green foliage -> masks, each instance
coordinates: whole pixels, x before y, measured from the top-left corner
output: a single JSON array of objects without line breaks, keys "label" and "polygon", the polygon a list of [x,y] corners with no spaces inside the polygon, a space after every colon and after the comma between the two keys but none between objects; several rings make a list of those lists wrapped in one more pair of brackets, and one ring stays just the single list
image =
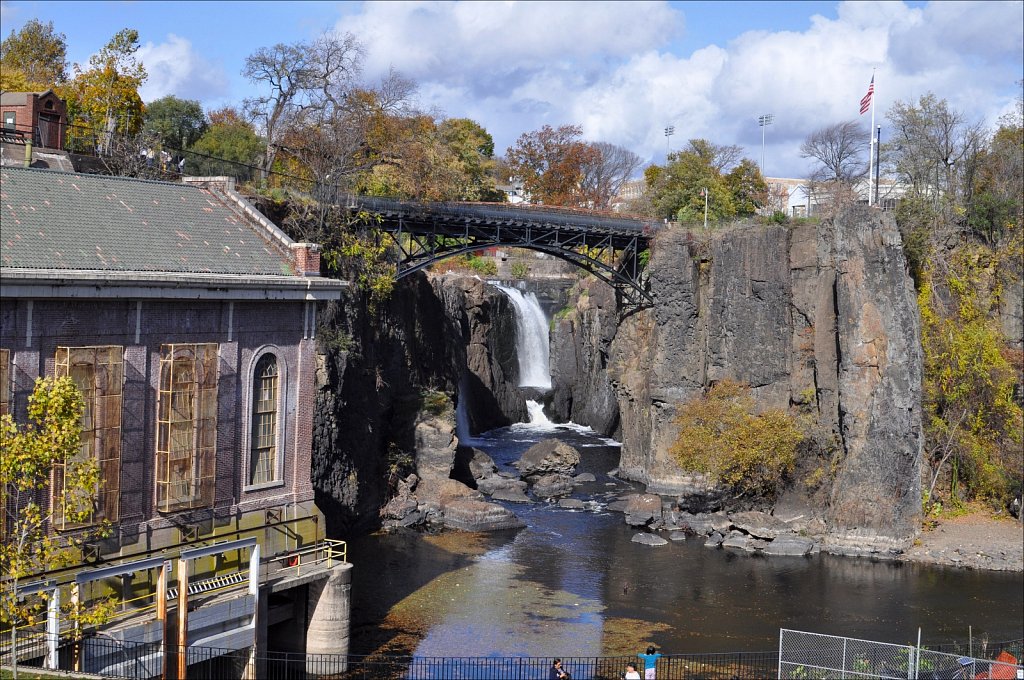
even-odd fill
[{"label": "green foliage", "polygon": [[1019,486],[1024,470],[1020,455],[1024,414],[1012,395],[1019,374],[1010,363],[1004,341],[993,313],[1000,294],[997,273],[1003,259],[1020,260],[1022,253],[1020,238],[998,252],[982,246],[962,246],[943,269],[927,267],[918,298],[922,321],[922,342],[924,353],[924,397],[927,452],[933,475],[927,497],[937,503],[936,484],[943,475],[949,482],[949,499],[954,506],[966,500],[986,499],[1001,507],[1020,491]]},{"label": "green foliage", "polygon": [[[20,624],[33,621],[46,603],[38,599],[20,600],[16,594],[20,580],[73,564],[79,556],[79,548],[87,541],[107,534],[109,530],[105,523],[76,533],[55,534],[51,528],[57,520],[73,523],[88,523],[94,515],[96,492],[102,480],[96,458],[81,455],[81,420],[84,409],[84,400],[72,378],[38,378],[28,406],[28,424],[21,426],[8,413],[0,417],[0,510],[3,514],[4,541],[0,545],[0,571],[4,576],[0,589],[0,622],[11,628],[12,638]],[[106,606],[98,606],[92,611],[78,610],[70,612],[78,621],[96,623],[108,615]],[[63,489],[53,491],[46,502],[40,498],[50,486],[55,468],[60,468],[63,479]]]},{"label": "green foliage", "polygon": [[723,381],[712,386],[706,395],[698,397],[681,407],[675,423],[680,427],[679,434],[670,451],[682,468],[707,474],[710,479],[741,495],[772,497],[795,466],[797,448],[805,436],[796,418],[780,410],[769,410],[758,413],[747,386],[731,381]]},{"label": "green foliage", "polygon": [[510,272],[512,277],[518,279],[525,279],[529,277],[530,273],[530,267],[525,262],[519,261],[514,261],[510,267]]},{"label": "green foliage", "polygon": [[646,268],[649,263],[651,254],[650,249],[643,249],[638,255],[638,259],[640,266]]},{"label": "green foliage", "polygon": [[52,21],[45,24],[36,19],[31,19],[17,32],[12,30],[9,36],[0,43],[0,71],[19,73],[24,79],[24,87],[18,89],[3,87],[3,91],[39,91],[49,89],[67,81],[66,36],[55,31]]},{"label": "green foliage", "polygon": [[118,134],[129,136],[137,134],[141,130],[144,107],[138,91],[147,78],[146,70],[136,55],[140,47],[137,30],[123,28],[99,52],[90,58],[89,68],[85,70],[78,64],[74,65],[75,77],[59,89],[59,94],[65,99],[71,124],[68,131],[68,149],[95,149],[103,154],[109,149],[112,135]]},{"label": "green foliage", "polygon": [[336,352],[349,352],[354,348],[355,344],[354,340],[351,334],[335,326],[323,326],[318,328],[317,334],[321,353]]},{"label": "green foliage", "polygon": [[433,416],[443,416],[447,414],[451,414],[454,410],[454,406],[451,397],[443,391],[429,390],[421,392],[421,399],[422,401],[421,410]]},{"label": "green foliage", "polygon": [[496,263],[493,258],[487,257],[479,257],[471,253],[467,253],[448,258],[434,265],[435,271],[445,271],[460,272],[472,275],[487,276],[496,276],[498,272],[498,268]]},{"label": "green foliage", "polygon": [[653,212],[657,216],[694,224],[703,223],[705,214],[705,189],[707,193],[707,217],[710,224],[740,216],[754,214],[767,198],[767,186],[756,164],[748,159],[742,159],[725,174],[723,170],[737,160],[737,151],[731,147],[720,147],[702,139],[691,140],[687,149],[670,154],[666,166],[649,166],[645,171],[645,179],[650,195]]},{"label": "green foliage", "polygon": [[222,175],[233,176],[243,180],[251,178],[253,173],[251,166],[256,166],[263,156],[265,145],[250,123],[242,118],[238,112],[232,109],[224,109],[210,113],[211,124],[194,144],[191,150],[197,153],[187,155],[186,172],[204,176],[215,176]]},{"label": "green foliage", "polygon": [[180,99],[172,95],[168,95],[149,104],[144,115],[144,131],[156,135],[166,147],[176,150],[184,150],[190,147],[203,135],[207,127],[206,118],[201,105],[198,101]]}]

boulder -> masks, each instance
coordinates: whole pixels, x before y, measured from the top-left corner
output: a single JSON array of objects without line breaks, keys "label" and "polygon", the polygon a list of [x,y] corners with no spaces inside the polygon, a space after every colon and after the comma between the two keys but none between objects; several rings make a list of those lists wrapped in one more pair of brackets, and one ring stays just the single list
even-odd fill
[{"label": "boulder", "polygon": [[570,498],[563,498],[558,501],[558,505],[560,508],[574,510],[582,510],[586,508],[585,504],[582,500]]},{"label": "boulder", "polygon": [[535,478],[532,489],[534,495],[541,498],[549,498],[571,494],[574,487],[572,478],[565,474],[555,473],[551,473]]},{"label": "boulder", "polygon": [[791,555],[802,556],[810,554],[814,548],[815,544],[813,540],[807,538],[791,535],[784,535],[770,542],[764,549],[765,555],[782,556]]},{"label": "boulder", "polygon": [[488,495],[492,495],[501,490],[516,489],[524,493],[527,486],[526,482],[516,479],[511,479],[496,475],[479,479],[477,483],[478,490]]},{"label": "boulder", "polygon": [[669,535],[669,539],[676,542],[681,541],[685,541],[687,537],[686,536],[685,532],[679,531],[672,531]]},{"label": "boulder", "polygon": [[662,519],[662,501],[660,496],[653,494],[636,494],[627,498],[627,504],[625,510],[625,522],[631,526],[643,526]]},{"label": "boulder", "polygon": [[738,531],[732,531],[721,543],[722,547],[727,548],[741,549],[747,551],[753,551],[752,539],[748,536]]},{"label": "boulder", "polygon": [[479,480],[484,479],[497,474],[497,467],[492,458],[486,453],[473,447],[471,457],[468,463],[469,471],[474,479]]},{"label": "boulder", "polygon": [[554,473],[569,475],[573,473],[580,460],[580,454],[576,449],[556,439],[547,439],[536,444],[525,451],[517,462],[512,463],[518,470],[522,478],[528,479]]},{"label": "boulder", "polygon": [[791,529],[786,523],[766,513],[758,511],[746,511],[733,514],[730,518],[733,527],[757,538],[771,540],[784,533],[790,533]]},{"label": "boulder", "polygon": [[596,477],[591,473],[580,473],[573,478],[574,482],[578,484],[581,483],[588,483],[596,481]]},{"label": "boulder", "polygon": [[496,489],[491,496],[492,500],[499,501],[497,500],[515,503],[533,503],[535,502],[526,495],[524,488],[518,487],[509,487]]},{"label": "boulder", "polygon": [[705,542],[705,547],[714,547],[716,548],[722,545],[724,538],[722,534],[716,531],[715,531],[710,534]]},{"label": "boulder", "polygon": [[465,531],[478,532],[517,528],[525,526],[524,522],[517,517],[508,509],[496,503],[492,503],[466,498],[449,501],[443,507],[443,522],[445,527]]},{"label": "boulder", "polygon": [[645,532],[641,532],[636,534],[632,537],[631,542],[652,546],[661,546],[669,544],[667,540],[659,536]]}]

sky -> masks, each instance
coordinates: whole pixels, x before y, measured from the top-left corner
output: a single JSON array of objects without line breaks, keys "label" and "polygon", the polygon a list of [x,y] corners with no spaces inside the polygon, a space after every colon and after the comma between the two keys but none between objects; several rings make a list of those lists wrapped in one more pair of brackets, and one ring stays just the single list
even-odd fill
[{"label": "sky", "polygon": [[[5,37],[35,17],[67,36],[69,62],[84,64],[122,27],[140,31],[140,56],[150,76],[140,92],[146,103],[169,94],[200,101],[207,110],[239,103],[258,90],[241,75],[246,57],[260,47],[309,40],[326,31],[353,34],[365,47],[362,78],[372,85],[391,68],[416,81],[418,107],[449,117],[471,117],[492,133],[499,156],[522,134],[547,125],[577,124],[587,140],[610,142],[632,150],[648,162],[663,163],[667,151],[680,149],[691,137],[738,145],[772,177],[804,177],[812,162],[800,157],[799,144],[811,131],[850,119],[870,126],[871,114],[859,115],[859,103],[875,75],[875,119],[887,141],[886,112],[895,101],[910,103],[931,91],[972,120],[995,128],[1000,116],[1014,110],[1024,76],[1024,2],[814,2],[501,2],[302,2],[0,1],[0,24]],[[762,129],[757,119],[771,113],[774,123]]]}]

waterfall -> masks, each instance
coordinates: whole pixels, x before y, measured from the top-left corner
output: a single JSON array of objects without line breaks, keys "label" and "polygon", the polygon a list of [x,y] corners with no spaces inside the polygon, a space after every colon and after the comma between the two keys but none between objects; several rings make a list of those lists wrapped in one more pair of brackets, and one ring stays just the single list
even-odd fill
[{"label": "waterfall", "polygon": [[457,393],[456,414],[456,436],[460,445],[467,446],[471,446],[475,440],[471,433],[468,413],[467,409],[468,403],[468,387],[464,376],[460,381],[459,388]]},{"label": "waterfall", "polygon": [[554,425],[546,415],[543,410],[543,404],[533,400],[526,400],[529,417],[529,424],[541,427],[552,426]]},{"label": "waterfall", "polygon": [[517,288],[495,285],[512,301],[516,312],[517,334],[517,350],[521,387],[535,387],[547,390],[551,388],[551,382],[549,364],[549,324],[533,292],[524,293]]}]

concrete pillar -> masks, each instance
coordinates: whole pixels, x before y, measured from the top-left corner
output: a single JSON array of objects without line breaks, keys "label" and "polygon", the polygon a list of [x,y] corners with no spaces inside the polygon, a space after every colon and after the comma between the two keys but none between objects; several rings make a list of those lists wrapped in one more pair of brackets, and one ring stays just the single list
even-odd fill
[{"label": "concrete pillar", "polygon": [[[327,579],[309,583],[308,606],[309,617],[306,632],[306,672],[312,675],[332,675],[346,672],[349,646],[351,598],[351,562],[333,566]],[[326,658],[318,655],[332,655]]]}]

